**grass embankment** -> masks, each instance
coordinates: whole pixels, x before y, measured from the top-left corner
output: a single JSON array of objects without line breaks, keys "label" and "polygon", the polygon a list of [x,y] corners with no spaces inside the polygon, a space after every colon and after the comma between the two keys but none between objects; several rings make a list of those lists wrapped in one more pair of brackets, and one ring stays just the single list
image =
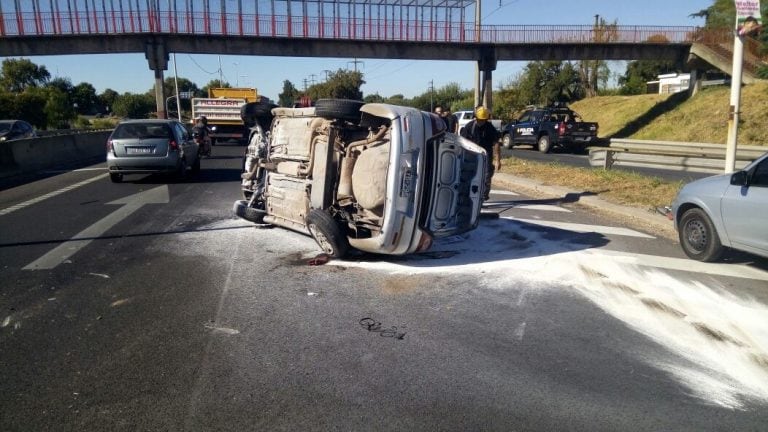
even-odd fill
[{"label": "grass embankment", "polygon": [[[599,137],[726,144],[730,90],[727,86],[705,88],[692,98],[687,98],[685,94],[667,95],[610,96],[590,98],[572,104],[571,108],[581,114],[585,121],[597,121],[600,125]],[[643,208],[651,208],[670,204],[682,183],[666,181],[629,172],[575,168],[557,164],[547,164],[509,158],[503,161],[502,172],[514,175],[538,180],[546,184],[562,186],[593,192],[610,202]],[[768,81],[744,87],[741,96],[741,120],[739,126],[739,144],[768,146]]]}]

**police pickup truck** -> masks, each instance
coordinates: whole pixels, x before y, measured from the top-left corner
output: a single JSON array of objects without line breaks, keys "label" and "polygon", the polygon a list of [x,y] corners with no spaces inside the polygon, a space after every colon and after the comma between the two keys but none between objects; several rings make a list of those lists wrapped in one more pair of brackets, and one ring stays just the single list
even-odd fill
[{"label": "police pickup truck", "polygon": [[584,122],[578,114],[565,106],[556,105],[548,107],[541,108],[531,106],[527,108],[519,118],[507,124],[502,131],[502,144],[504,148],[511,148],[515,145],[522,144],[530,144],[545,154],[555,147],[561,147],[580,154],[586,146],[597,141],[598,123],[592,122]]}]

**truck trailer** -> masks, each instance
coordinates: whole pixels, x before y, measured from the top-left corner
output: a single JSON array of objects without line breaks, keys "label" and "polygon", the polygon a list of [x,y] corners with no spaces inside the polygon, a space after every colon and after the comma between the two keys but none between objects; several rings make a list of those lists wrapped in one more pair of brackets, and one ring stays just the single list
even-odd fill
[{"label": "truck trailer", "polygon": [[243,142],[248,138],[248,131],[241,117],[241,107],[247,103],[266,99],[258,95],[257,88],[210,88],[208,98],[192,98],[192,111],[193,123],[201,116],[205,116],[211,132],[212,143],[233,139]]}]

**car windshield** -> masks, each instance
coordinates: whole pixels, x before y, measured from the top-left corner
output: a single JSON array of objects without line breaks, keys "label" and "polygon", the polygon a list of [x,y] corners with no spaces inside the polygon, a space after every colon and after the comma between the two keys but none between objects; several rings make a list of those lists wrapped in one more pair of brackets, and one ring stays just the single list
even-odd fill
[{"label": "car windshield", "polygon": [[113,137],[115,139],[138,139],[159,138],[163,138],[167,139],[171,138],[171,132],[167,125],[161,124],[123,124],[118,126],[114,132]]},{"label": "car windshield", "polygon": [[7,122],[4,122],[0,123],[0,133],[5,133],[9,131],[10,131],[12,124]]}]

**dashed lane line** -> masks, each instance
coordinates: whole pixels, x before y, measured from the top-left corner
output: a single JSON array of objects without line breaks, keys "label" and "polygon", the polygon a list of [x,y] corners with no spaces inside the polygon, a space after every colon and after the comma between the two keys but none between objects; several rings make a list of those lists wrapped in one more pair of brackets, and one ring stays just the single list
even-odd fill
[{"label": "dashed lane line", "polygon": [[109,175],[105,173],[91,178],[51,192],[29,200],[0,210],[0,216],[4,216],[13,212],[19,210],[48,199],[75,189],[96,181],[101,180]]}]

